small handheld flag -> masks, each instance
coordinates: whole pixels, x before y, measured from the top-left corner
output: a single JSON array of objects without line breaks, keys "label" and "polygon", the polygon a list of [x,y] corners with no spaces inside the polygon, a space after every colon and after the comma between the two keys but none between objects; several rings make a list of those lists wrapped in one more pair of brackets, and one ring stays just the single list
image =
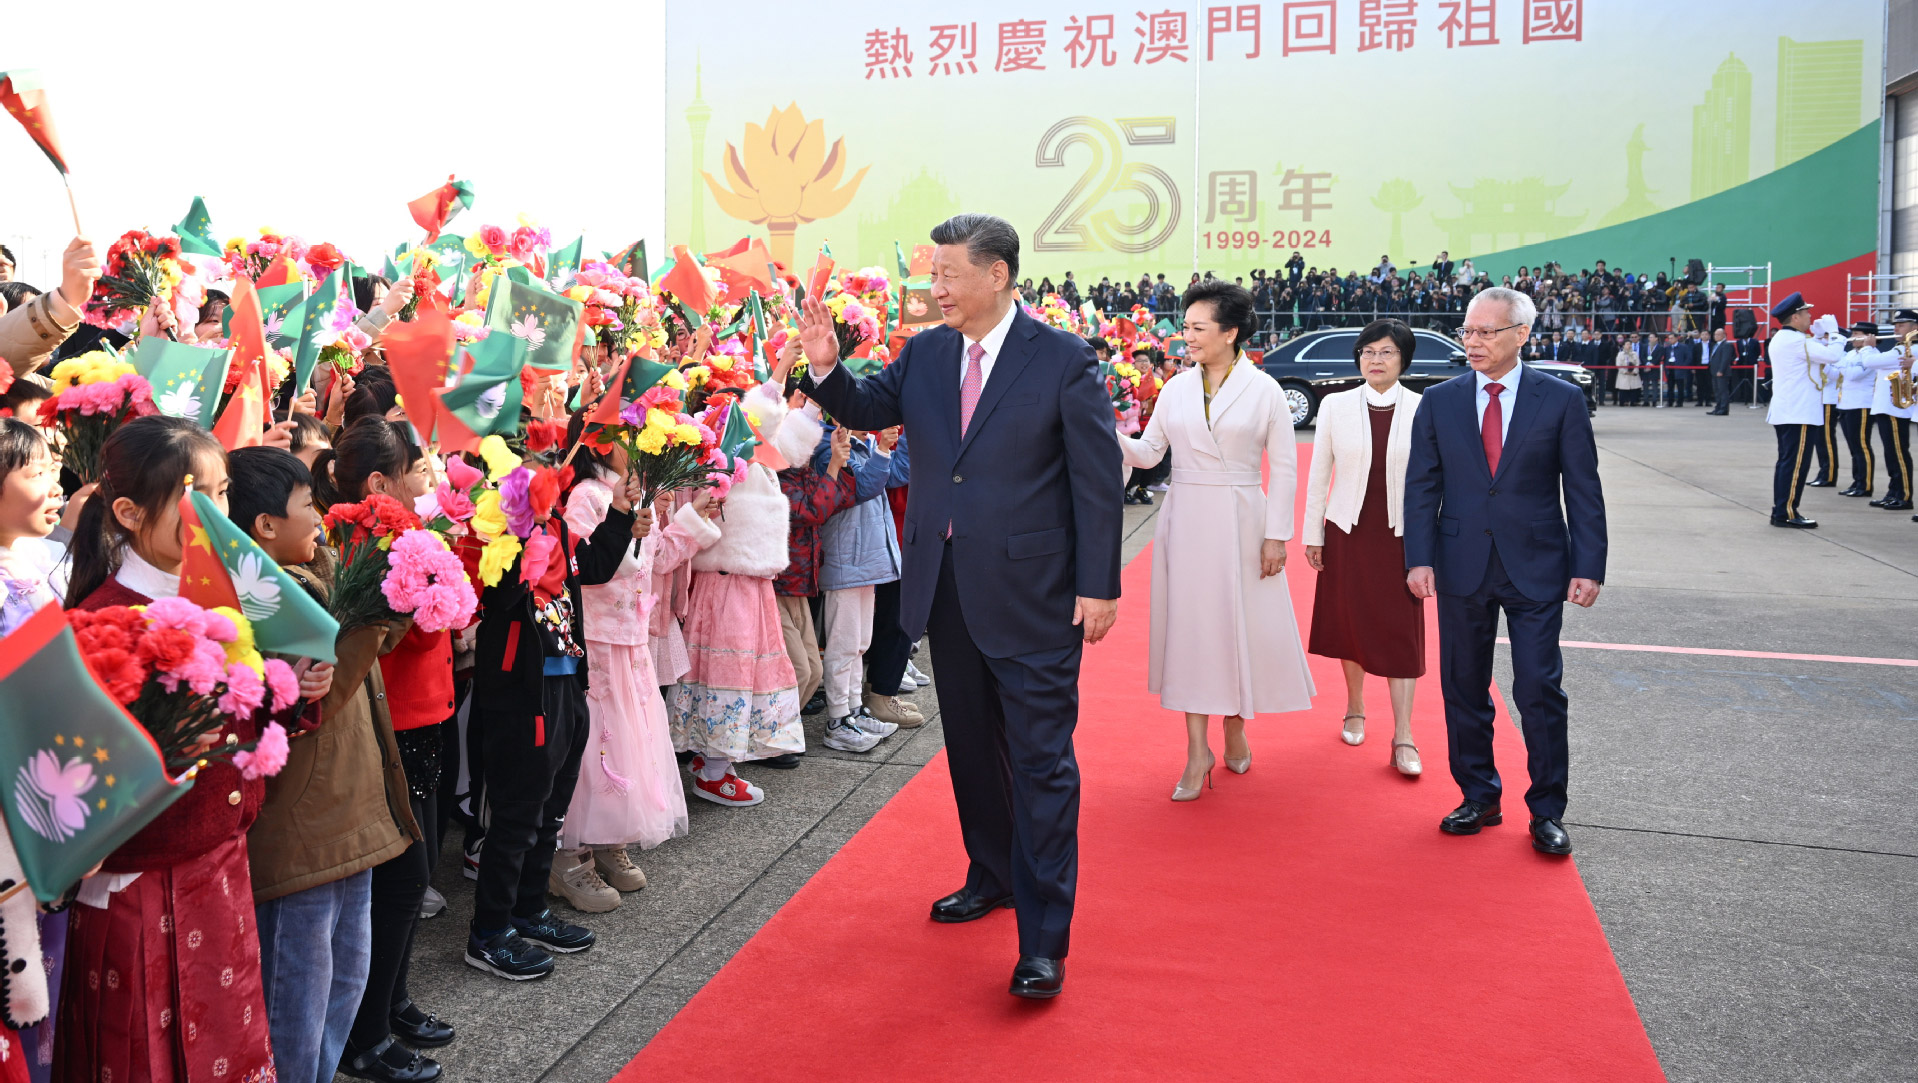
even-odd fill
[{"label": "small handheld flag", "polygon": [[407,206],[414,221],[427,232],[426,244],[437,240],[441,231],[461,211],[470,208],[474,198],[473,188],[470,182],[456,180],[454,175],[449,174],[447,182],[427,194],[409,202]]},{"label": "small handheld flag", "polygon": [[334,663],[338,623],[204,494],[189,488],[178,505],[186,544],[182,548],[179,596],[207,608],[226,606],[241,612],[253,626],[255,644],[264,651]]}]

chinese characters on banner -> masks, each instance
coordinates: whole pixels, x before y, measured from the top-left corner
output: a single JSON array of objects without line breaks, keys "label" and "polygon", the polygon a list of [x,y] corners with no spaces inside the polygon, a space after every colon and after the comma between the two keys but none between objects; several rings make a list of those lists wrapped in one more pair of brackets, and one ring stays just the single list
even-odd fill
[{"label": "chinese characters on banner", "polygon": [[[1062,19],[1017,19],[982,25],[978,22],[938,24],[919,30],[899,26],[875,28],[862,34],[861,48],[867,80],[969,75],[981,72],[980,35],[993,45],[986,70],[999,73],[1182,64],[1223,59],[1260,60],[1268,10],[1278,18],[1279,58],[1312,53],[1339,54],[1341,19],[1350,19],[1357,38],[1347,37],[1348,50],[1405,52],[1418,48],[1495,46],[1516,40],[1523,44],[1583,41],[1583,0],[1283,0],[1271,3],[1205,5],[1197,26],[1187,10],[1137,10],[1130,14],[1075,14]],[[914,36],[923,44],[915,54]]]}]

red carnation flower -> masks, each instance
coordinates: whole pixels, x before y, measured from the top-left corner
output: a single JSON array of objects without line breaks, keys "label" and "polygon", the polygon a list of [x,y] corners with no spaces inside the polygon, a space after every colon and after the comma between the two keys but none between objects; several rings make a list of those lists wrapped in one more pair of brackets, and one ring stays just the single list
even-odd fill
[{"label": "red carnation flower", "polygon": [[559,472],[549,468],[536,471],[529,485],[529,498],[535,519],[542,521],[546,519],[557,501],[561,488]]},{"label": "red carnation flower", "polygon": [[345,262],[345,258],[334,244],[323,242],[309,247],[306,258],[309,265],[317,270],[329,272],[338,268]]},{"label": "red carnation flower", "polygon": [[160,628],[150,628],[140,641],[134,656],[153,669],[164,671],[172,671],[185,664],[193,655],[196,642],[191,634],[180,629]]}]

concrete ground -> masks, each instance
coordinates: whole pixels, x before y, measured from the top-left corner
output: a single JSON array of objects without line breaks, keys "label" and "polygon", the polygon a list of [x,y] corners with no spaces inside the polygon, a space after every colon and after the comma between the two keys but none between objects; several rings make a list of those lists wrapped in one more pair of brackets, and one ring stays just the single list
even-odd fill
[{"label": "concrete ground", "polygon": [[[1566,684],[1573,703],[1571,828],[1582,874],[1655,1049],[1675,1083],[1914,1079],[1918,1062],[1918,812],[1912,797],[1918,734],[1918,667],[1567,648]],[[563,959],[551,980],[518,986],[479,974],[461,961],[472,883],[461,876],[456,845],[443,859],[435,884],[450,898],[448,912],[421,925],[410,982],[414,999],[460,1028],[460,1040],[436,1052],[452,1081],[595,1083],[609,1079],[941,746],[936,700],[930,688],[914,697],[930,720],[862,757],[823,749],[820,719],[808,719],[809,755],[797,771],[744,770],[770,797],[750,812],[691,802],[692,835],[637,856],[650,884],[616,912],[584,919],[601,937],[591,953]],[[1804,510],[1822,523],[1814,533],[1767,526],[1773,439],[1761,412],[1738,408],[1722,419],[1698,409],[1602,409],[1596,419],[1612,540],[1608,582],[1596,608],[1567,612],[1566,641],[1918,659],[1918,523],[1827,489],[1808,490]],[[1152,508],[1128,508],[1128,559],[1149,540]]]}]

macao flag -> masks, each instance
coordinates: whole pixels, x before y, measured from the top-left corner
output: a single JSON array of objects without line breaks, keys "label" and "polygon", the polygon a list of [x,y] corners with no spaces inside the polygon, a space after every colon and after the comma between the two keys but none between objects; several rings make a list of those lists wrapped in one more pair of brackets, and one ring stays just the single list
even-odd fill
[{"label": "macao flag", "polygon": [[58,604],[48,604],[0,642],[0,797],[9,834],[35,897],[50,904],[186,792],[192,781],[168,777],[158,748],[146,730],[122,709],[93,675]]},{"label": "macao flag", "polygon": [[523,340],[527,347],[526,365],[551,371],[567,371],[572,367],[579,326],[584,314],[584,304],[553,294],[531,283],[518,281],[508,273],[493,280],[484,323],[491,333],[509,335]]},{"label": "macao flag", "polygon": [[178,505],[186,543],[182,548],[179,596],[204,607],[226,606],[239,610],[251,624],[255,644],[261,651],[334,663],[338,623],[204,494],[190,488]]}]

